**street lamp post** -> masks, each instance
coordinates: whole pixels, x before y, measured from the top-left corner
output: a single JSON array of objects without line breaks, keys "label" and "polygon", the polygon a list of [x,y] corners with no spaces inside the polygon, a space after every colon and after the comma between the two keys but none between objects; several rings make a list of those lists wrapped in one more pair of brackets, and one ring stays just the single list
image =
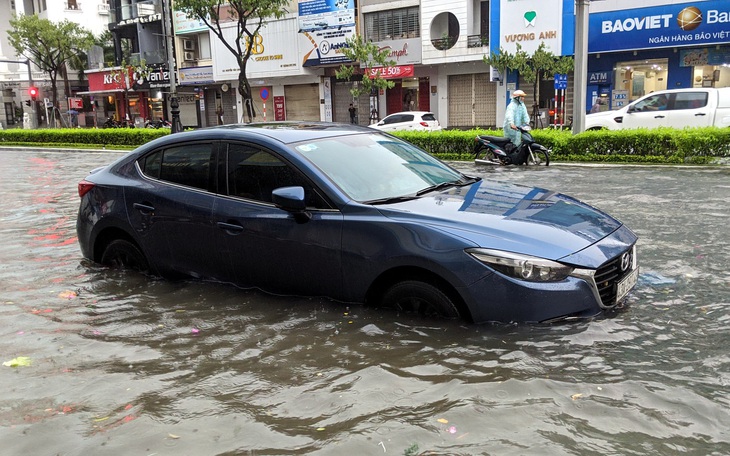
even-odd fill
[{"label": "street lamp post", "polygon": [[182,127],[180,119],[179,101],[177,97],[176,88],[175,58],[173,44],[172,11],[171,0],[167,0],[163,2],[163,7],[165,16],[166,40],[167,53],[169,65],[170,93],[171,123],[171,133],[176,133],[182,131]]}]

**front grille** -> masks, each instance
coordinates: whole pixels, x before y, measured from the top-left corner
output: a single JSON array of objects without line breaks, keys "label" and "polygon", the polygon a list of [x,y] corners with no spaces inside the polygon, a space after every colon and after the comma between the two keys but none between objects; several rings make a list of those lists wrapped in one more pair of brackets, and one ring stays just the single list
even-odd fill
[{"label": "front grille", "polygon": [[[630,249],[622,253],[617,257],[600,266],[596,271],[594,278],[603,306],[608,307],[612,307],[616,305],[616,295],[617,289],[616,284],[633,270],[631,266],[634,262],[633,253],[633,246]],[[625,253],[629,255],[628,261],[629,267],[622,271],[621,266]]]}]

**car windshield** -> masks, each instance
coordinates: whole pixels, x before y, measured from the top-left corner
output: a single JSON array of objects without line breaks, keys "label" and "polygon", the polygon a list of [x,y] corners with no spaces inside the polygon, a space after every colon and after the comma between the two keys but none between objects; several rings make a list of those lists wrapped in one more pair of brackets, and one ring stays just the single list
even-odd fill
[{"label": "car windshield", "polygon": [[385,200],[415,195],[423,189],[450,182],[457,183],[464,183],[468,180],[463,174],[449,167],[411,144],[388,136],[377,134],[361,134],[342,136],[298,143],[294,147],[324,173],[344,192],[352,199],[361,202]]}]

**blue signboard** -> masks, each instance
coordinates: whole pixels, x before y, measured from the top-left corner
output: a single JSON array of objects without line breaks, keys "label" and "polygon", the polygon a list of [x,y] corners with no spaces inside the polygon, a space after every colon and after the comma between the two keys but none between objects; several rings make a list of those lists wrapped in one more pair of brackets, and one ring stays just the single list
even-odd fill
[{"label": "blue signboard", "polygon": [[555,74],[554,77],[554,89],[557,90],[566,90],[567,88],[567,74]]},{"label": "blue signboard", "polygon": [[716,0],[712,1],[676,4],[625,10],[590,13],[589,18],[589,35],[588,52],[592,53],[639,49],[727,43],[730,39],[730,0]]}]

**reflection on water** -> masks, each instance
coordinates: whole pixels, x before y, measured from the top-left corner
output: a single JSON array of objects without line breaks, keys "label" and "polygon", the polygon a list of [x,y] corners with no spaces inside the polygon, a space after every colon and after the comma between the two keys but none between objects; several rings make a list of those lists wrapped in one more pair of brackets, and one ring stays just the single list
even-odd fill
[{"label": "reflection on water", "polygon": [[729,171],[716,169],[548,167],[540,170],[459,166],[484,177],[563,191],[616,216],[638,233],[642,278],[627,307],[606,318],[552,326],[472,325],[432,320],[319,299],[276,297],[219,284],[154,280],[137,274],[111,271],[82,262],[75,240],[76,184],[87,171],[114,158],[115,154],[19,152],[3,151],[0,209],[0,280],[3,284],[1,346],[3,362],[19,356],[31,357],[31,367],[0,367],[0,380],[5,388],[0,404],[0,434],[4,454],[274,454],[447,454],[730,454],[728,383],[730,379],[730,357],[727,353],[730,296],[729,247],[724,228],[730,215]]}]

